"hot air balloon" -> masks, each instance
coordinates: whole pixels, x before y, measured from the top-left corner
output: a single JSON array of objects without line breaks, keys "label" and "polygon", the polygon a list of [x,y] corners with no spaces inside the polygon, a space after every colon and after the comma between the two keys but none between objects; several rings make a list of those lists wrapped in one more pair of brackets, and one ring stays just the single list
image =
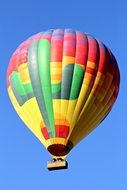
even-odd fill
[{"label": "hot air balloon", "polygon": [[22,43],[16,50],[11,57],[7,72],[7,84],[9,96],[16,111],[26,125],[34,134],[46,148],[54,159],[50,162],[49,161],[47,166],[49,170],[67,168],[67,162],[65,158],[74,146],[77,144],[100,124],[110,111],[118,95],[120,76],[118,66],[115,58],[111,51],[100,41],[89,35],[83,32],[70,29],[52,29],[34,35]]}]

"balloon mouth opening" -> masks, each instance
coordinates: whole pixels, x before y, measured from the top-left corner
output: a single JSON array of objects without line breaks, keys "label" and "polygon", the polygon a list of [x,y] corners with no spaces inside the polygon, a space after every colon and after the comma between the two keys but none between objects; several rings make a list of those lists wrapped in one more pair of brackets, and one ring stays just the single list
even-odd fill
[{"label": "balloon mouth opening", "polygon": [[58,144],[53,144],[49,146],[47,147],[49,148],[47,148],[50,153],[55,156],[66,156],[70,151],[73,147],[72,143],[69,143],[69,145],[67,144],[68,145]]}]

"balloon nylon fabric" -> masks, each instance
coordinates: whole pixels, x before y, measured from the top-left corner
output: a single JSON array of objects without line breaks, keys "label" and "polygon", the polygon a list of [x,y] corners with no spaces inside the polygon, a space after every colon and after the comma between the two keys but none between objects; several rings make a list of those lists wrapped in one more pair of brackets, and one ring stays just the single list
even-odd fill
[{"label": "balloon nylon fabric", "polygon": [[36,34],[21,44],[14,53],[11,58],[7,73],[7,78],[8,92],[13,105],[18,114],[28,127],[49,151],[49,152],[55,156],[64,156],[68,154],[70,150],[95,128],[99,125],[101,121],[105,118],[111,109],[117,97],[119,86],[119,70],[115,58],[111,52],[103,43],[91,36],[82,32],[69,29],[58,29],[54,30],[50,30]]}]

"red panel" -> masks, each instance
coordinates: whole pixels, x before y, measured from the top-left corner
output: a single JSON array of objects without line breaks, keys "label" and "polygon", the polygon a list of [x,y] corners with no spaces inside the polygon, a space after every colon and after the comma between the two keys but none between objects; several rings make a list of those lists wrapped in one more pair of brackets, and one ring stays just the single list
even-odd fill
[{"label": "red panel", "polygon": [[41,127],[41,131],[43,135],[46,140],[50,138],[46,127],[42,128]]},{"label": "red panel", "polygon": [[63,39],[61,38],[52,38],[51,41],[51,61],[54,62],[52,61],[57,62],[62,62],[63,50]]},{"label": "red panel", "polygon": [[76,35],[75,34],[65,33],[64,38],[63,51],[63,55],[66,56],[70,56],[75,57],[76,49]]},{"label": "red panel", "polygon": [[76,39],[76,38],[75,34],[69,33],[65,33],[64,35],[64,39],[67,41],[75,41]]},{"label": "red panel", "polygon": [[17,58],[18,56],[18,52],[16,49],[16,51],[12,56],[10,60],[8,69],[7,73],[7,77],[8,79],[10,75],[13,71],[17,71],[17,60],[18,62]]},{"label": "red panel", "polygon": [[102,73],[103,74],[105,74],[107,70],[107,67],[108,63],[107,65],[109,54],[106,47],[99,41],[98,41],[100,52],[99,60],[99,64],[98,71]]},{"label": "red panel", "polygon": [[92,74],[93,75],[97,74],[96,73],[96,69],[93,69],[89,67],[86,67],[86,68],[85,72],[88,73]]},{"label": "red panel", "polygon": [[86,35],[82,32],[76,32],[76,52],[75,59],[75,63],[84,65],[85,68],[87,60],[88,52],[88,41]]},{"label": "red panel", "polygon": [[96,62],[94,63],[98,62],[99,56],[99,50],[98,52],[99,49],[97,41],[93,38],[89,36],[88,37],[88,42],[89,46],[88,49],[89,47],[88,56],[88,60],[92,62]]},{"label": "red panel", "polygon": [[69,133],[69,126],[61,125],[57,125],[55,126],[56,130],[56,137],[67,138],[67,137]]}]

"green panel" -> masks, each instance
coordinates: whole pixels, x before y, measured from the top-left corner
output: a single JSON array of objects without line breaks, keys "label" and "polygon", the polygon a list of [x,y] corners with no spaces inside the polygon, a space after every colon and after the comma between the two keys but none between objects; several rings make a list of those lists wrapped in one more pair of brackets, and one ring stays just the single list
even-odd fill
[{"label": "green panel", "polygon": [[72,83],[71,88],[70,99],[74,99],[78,98],[79,94],[81,88],[84,75],[84,71],[82,67],[78,64],[75,64],[74,70]]},{"label": "green panel", "polygon": [[33,91],[32,86],[30,83],[29,84],[25,84],[23,85],[26,93],[28,94],[29,93]]},{"label": "green panel", "polygon": [[69,64],[65,66],[62,72],[62,77],[61,92],[61,99],[64,99],[69,100],[71,88],[72,80],[73,78],[74,64]]},{"label": "green panel", "polygon": [[49,134],[51,130],[50,129],[50,125],[48,116],[45,104],[44,95],[42,90],[41,85],[39,74],[38,61],[38,41],[33,42],[29,47],[28,52],[28,68],[31,81],[34,94],[35,97],[37,101],[39,109],[43,118],[45,124],[48,129]]},{"label": "green panel", "polygon": [[61,83],[57,83],[59,84],[52,84],[52,93],[60,92],[61,88]]},{"label": "green panel", "polygon": [[50,72],[50,44],[48,40],[46,39],[41,39],[40,41],[39,39],[38,50],[38,61],[39,73],[41,84],[42,92],[43,90],[44,100],[45,104],[49,120],[51,132],[53,137],[55,137],[54,120],[53,106],[52,97],[51,81]]},{"label": "green panel", "polygon": [[61,82],[57,84],[52,84],[52,98],[55,99],[60,99],[61,95]]},{"label": "green panel", "polygon": [[23,105],[26,101],[34,96],[33,93],[32,87],[30,83],[28,84],[22,84],[22,82],[20,76],[17,72],[14,71],[11,75],[10,77],[10,81],[11,87],[16,98],[19,104],[19,105]]},{"label": "green panel", "polygon": [[26,94],[21,80],[19,74],[17,72],[13,72],[11,76],[11,84],[12,82],[14,86],[15,85],[16,90],[19,95],[22,96]]}]

